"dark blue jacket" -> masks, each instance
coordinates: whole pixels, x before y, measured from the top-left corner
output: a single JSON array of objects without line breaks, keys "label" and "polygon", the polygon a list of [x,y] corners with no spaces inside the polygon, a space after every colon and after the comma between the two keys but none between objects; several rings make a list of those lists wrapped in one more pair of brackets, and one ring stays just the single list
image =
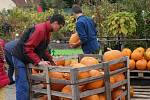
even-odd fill
[{"label": "dark blue jacket", "polygon": [[80,15],[77,19],[76,26],[76,30],[79,36],[81,41],[81,45],[82,49],[85,54],[91,54],[91,53],[101,47],[100,46],[100,45],[97,39],[97,33],[96,26],[93,20],[90,18],[83,15],[81,17]]}]

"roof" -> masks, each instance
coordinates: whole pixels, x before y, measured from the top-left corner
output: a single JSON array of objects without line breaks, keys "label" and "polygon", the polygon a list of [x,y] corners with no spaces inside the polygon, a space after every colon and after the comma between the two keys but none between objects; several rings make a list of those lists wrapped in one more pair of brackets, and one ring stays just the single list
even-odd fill
[{"label": "roof", "polygon": [[0,3],[0,10],[5,9],[13,9],[11,8],[16,7],[15,3],[11,0],[0,0],[0,2],[4,2],[2,3]]},{"label": "roof", "polygon": [[[30,4],[29,0],[11,0],[17,5],[15,6],[22,7],[28,5],[29,2]],[[38,4],[41,0],[33,0],[34,4]]]}]

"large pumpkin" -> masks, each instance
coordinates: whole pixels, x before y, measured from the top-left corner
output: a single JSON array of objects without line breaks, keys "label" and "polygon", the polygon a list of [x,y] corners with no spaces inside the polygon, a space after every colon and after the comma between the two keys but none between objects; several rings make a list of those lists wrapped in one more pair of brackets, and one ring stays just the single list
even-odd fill
[{"label": "large pumpkin", "polygon": [[150,70],[150,59],[147,63],[147,69]]},{"label": "large pumpkin", "polygon": [[[48,99],[47,95],[45,95],[41,97],[37,100],[48,100]],[[51,99],[54,100],[61,100],[61,98],[56,96],[52,96]]]},{"label": "large pumpkin", "polygon": [[[89,72],[87,70],[86,72],[82,72],[78,73],[78,79],[82,79],[90,77]],[[86,65],[80,63],[77,63],[70,65],[74,68],[86,67]],[[70,80],[70,74],[68,73],[64,73],[63,76],[65,79]]]},{"label": "large pumpkin", "polygon": [[142,49],[138,48],[140,49],[135,49],[131,55],[131,59],[134,59],[136,62],[136,60],[140,60],[143,59],[144,53],[143,49]]},{"label": "large pumpkin", "polygon": [[119,82],[124,80],[125,79],[125,75],[122,73],[120,74],[114,75],[113,77],[115,78],[115,82]]},{"label": "large pumpkin", "polygon": [[[118,50],[112,50],[105,52],[103,56],[103,60],[106,61],[116,60],[117,59],[123,57],[123,54]],[[114,64],[110,66],[110,71],[112,71],[120,68],[123,67],[123,63],[116,63],[118,64]]]},{"label": "large pumpkin", "polygon": [[[63,74],[64,73],[56,72],[49,72],[49,77],[59,79],[64,79]],[[52,83],[51,85],[51,89],[57,91],[61,91],[62,89],[65,85],[64,84]],[[46,89],[47,84],[43,84]]]},{"label": "large pumpkin", "polygon": [[55,60],[55,64],[58,66],[64,66],[65,64],[65,60],[63,56],[58,58],[60,59],[56,61]]},{"label": "large pumpkin", "polygon": [[[62,90],[62,92],[68,94],[72,94],[71,86],[70,85],[66,85]],[[84,90],[84,86],[79,86],[80,93],[81,92]],[[70,100],[72,99],[65,98],[60,99],[63,100]]]},{"label": "large pumpkin", "polygon": [[148,48],[145,53],[145,58],[148,60],[150,60],[150,48]]},{"label": "large pumpkin", "polygon": [[[116,98],[122,94],[123,94],[123,90],[117,89],[118,90],[114,90],[112,93],[112,100],[116,100]],[[124,95],[121,99],[121,100],[125,100],[125,96]]]},{"label": "large pumpkin", "polygon": [[101,100],[99,97],[99,95],[90,95],[92,96],[85,97],[80,100]]},{"label": "large pumpkin", "polygon": [[99,96],[100,100],[106,100],[106,96],[103,94],[99,94]]},{"label": "large pumpkin", "polygon": [[139,47],[135,49],[138,50],[142,52],[143,54],[145,51],[146,50],[142,47]]},{"label": "large pumpkin", "polygon": [[110,83],[113,84],[116,82],[115,78],[116,77],[112,76],[110,78]]},{"label": "large pumpkin", "polygon": [[71,59],[67,59],[66,61],[65,59],[65,63],[64,66],[70,66],[71,62]]},{"label": "large pumpkin", "polygon": [[143,59],[139,60],[136,62],[136,68],[139,70],[145,70],[147,65],[147,60]]},{"label": "large pumpkin", "polygon": [[123,56],[128,56],[130,58],[132,51],[128,48],[124,48],[122,51]]},{"label": "large pumpkin", "polygon": [[79,41],[80,41],[80,39],[77,33],[73,33],[75,34],[72,34],[69,40],[69,44],[76,43]]},{"label": "large pumpkin", "polygon": [[92,57],[83,57],[80,62],[81,63],[88,66],[92,65],[99,64],[98,60]]},{"label": "large pumpkin", "polygon": [[129,61],[129,67],[131,70],[135,69],[135,60],[131,59]]},{"label": "large pumpkin", "polygon": [[[89,83],[86,84],[86,89],[93,89],[100,88],[104,85],[104,81],[102,80],[99,80]],[[104,75],[104,73],[97,70],[93,70],[89,71],[89,73],[91,77],[95,77]]]}]

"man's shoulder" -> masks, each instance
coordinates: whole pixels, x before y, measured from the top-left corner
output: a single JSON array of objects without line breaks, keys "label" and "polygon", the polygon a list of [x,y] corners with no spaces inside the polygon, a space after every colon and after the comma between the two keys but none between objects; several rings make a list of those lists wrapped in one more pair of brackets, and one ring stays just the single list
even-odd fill
[{"label": "man's shoulder", "polygon": [[36,29],[40,31],[44,31],[45,29],[45,23],[38,23],[40,24],[36,24],[35,27]]}]

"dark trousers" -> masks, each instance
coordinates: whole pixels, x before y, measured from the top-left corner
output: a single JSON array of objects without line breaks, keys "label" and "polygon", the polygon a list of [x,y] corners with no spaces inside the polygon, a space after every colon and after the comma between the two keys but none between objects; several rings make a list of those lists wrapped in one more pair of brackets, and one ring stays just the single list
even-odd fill
[{"label": "dark trousers", "polygon": [[5,58],[8,65],[9,65],[8,70],[8,76],[10,80],[10,83],[14,81],[13,79],[14,69],[14,65],[12,60],[12,56],[9,52],[5,52]]},{"label": "dark trousers", "polygon": [[91,53],[93,54],[99,54],[100,50],[100,48],[96,49],[96,50]]}]

